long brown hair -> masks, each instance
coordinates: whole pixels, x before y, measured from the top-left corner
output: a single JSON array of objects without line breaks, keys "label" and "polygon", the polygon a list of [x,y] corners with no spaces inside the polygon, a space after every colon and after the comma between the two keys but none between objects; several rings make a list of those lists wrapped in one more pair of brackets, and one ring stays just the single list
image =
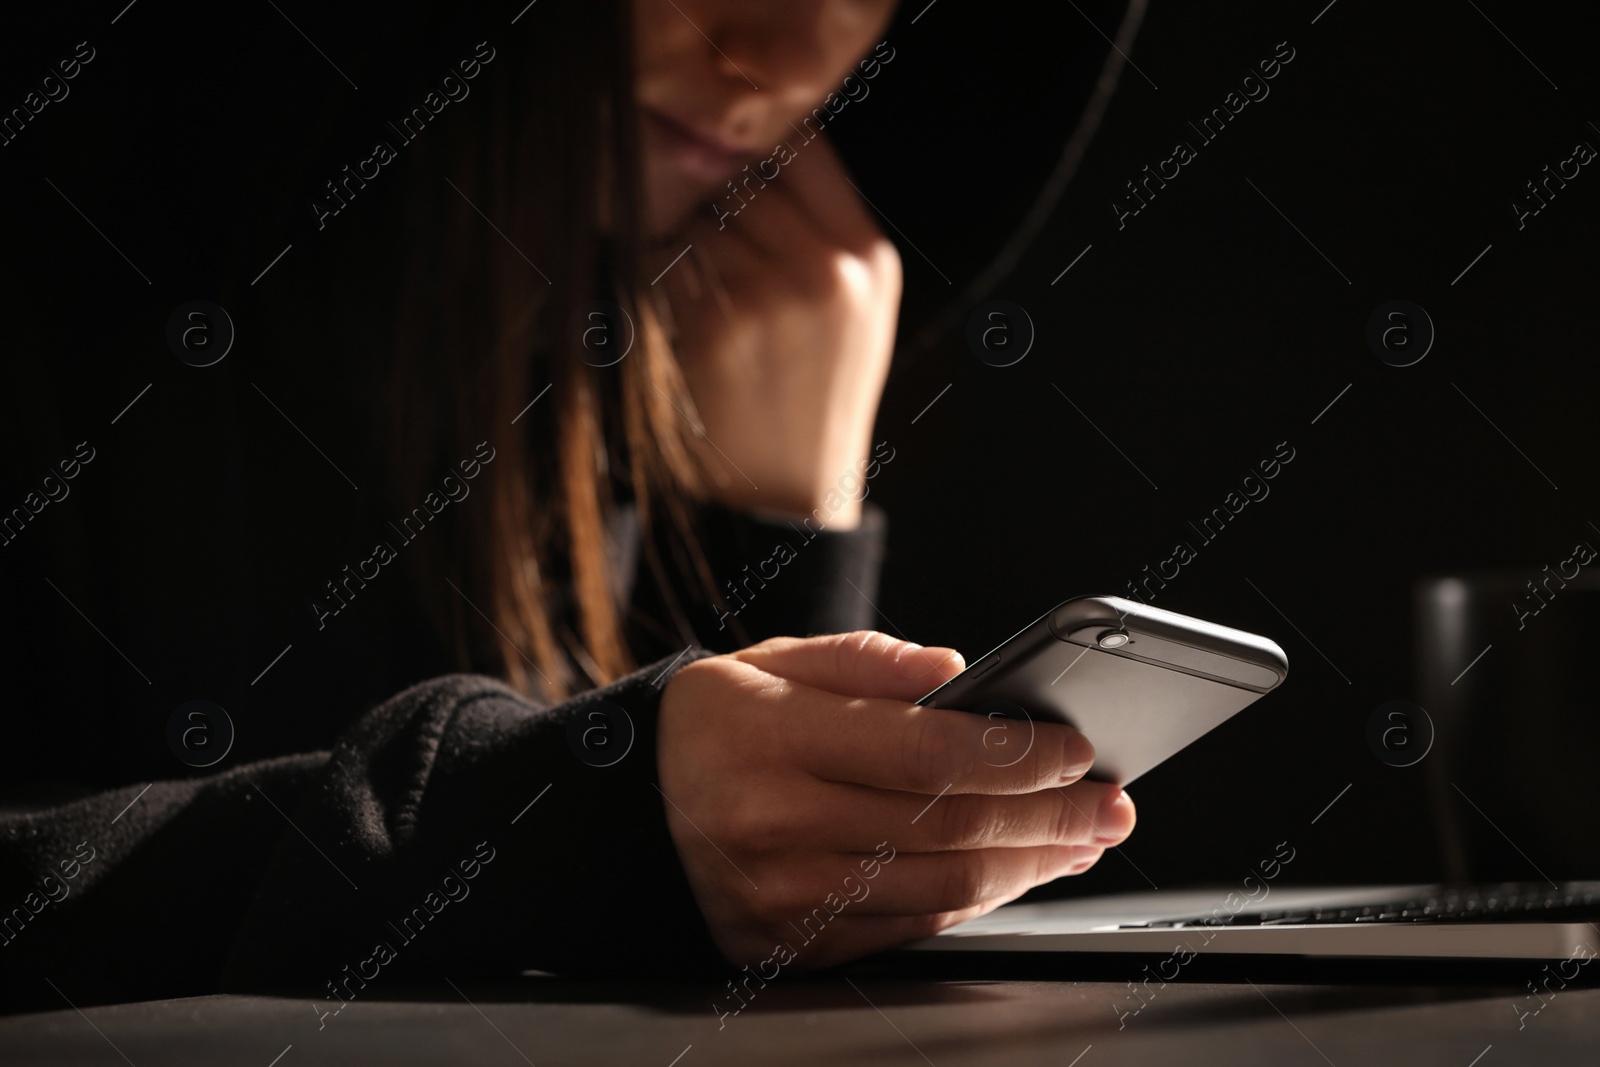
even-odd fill
[{"label": "long brown hair", "polygon": [[[463,666],[491,647],[511,684],[532,696],[558,700],[580,687],[573,666],[599,685],[632,668],[612,547],[605,536],[617,484],[630,491],[638,507],[648,565],[659,575],[665,563],[650,550],[652,524],[667,523],[685,559],[698,559],[690,532],[691,504],[703,495],[704,474],[690,446],[692,404],[670,344],[668,313],[648,281],[636,118],[632,95],[632,26],[627,0],[589,0],[539,9],[538,42],[507,38],[473,84],[474,98],[410,161],[398,324],[382,400],[397,501],[411,505],[486,439],[495,452],[472,487],[485,496],[410,561],[425,601]],[[632,321],[636,338],[625,359],[606,368],[588,364],[572,321],[575,310],[597,298],[620,304]]]}]

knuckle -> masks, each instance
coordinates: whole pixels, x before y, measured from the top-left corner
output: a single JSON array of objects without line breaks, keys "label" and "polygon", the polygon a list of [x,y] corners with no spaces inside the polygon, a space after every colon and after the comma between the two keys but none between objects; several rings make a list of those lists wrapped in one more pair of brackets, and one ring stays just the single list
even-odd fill
[{"label": "knuckle", "polygon": [[921,714],[914,717],[904,731],[902,753],[903,770],[908,784],[912,790],[936,792],[950,783],[949,775],[955,756],[954,745],[938,714]]},{"label": "knuckle", "polygon": [[729,846],[742,853],[763,853],[782,849],[792,836],[792,830],[785,812],[781,809],[746,798],[739,803],[729,804],[714,822]]},{"label": "knuckle", "polygon": [[763,925],[775,928],[780,927],[794,916],[803,906],[802,894],[787,882],[770,872],[761,876],[761,883],[765,888],[759,893],[745,889],[745,909],[750,918]]},{"label": "knuckle", "polygon": [[[1028,887],[1044,884],[1052,880],[1064,871],[1058,854],[1054,854],[1048,849],[1037,849],[1034,856],[1034,867],[1032,875],[1028,882]],[[1018,890],[1018,895],[1027,888],[1023,887]]]},{"label": "knuckle", "polygon": [[781,637],[770,637],[730,653],[733,658],[743,660],[748,660],[750,654],[760,655],[765,653],[781,651],[798,642],[796,638]]},{"label": "knuckle", "polygon": [[899,640],[881,631],[873,630],[854,631],[854,635],[859,640],[863,651],[883,653],[892,651],[902,644]]},{"label": "knuckle", "polygon": [[898,287],[901,283],[903,266],[900,254],[894,243],[880,233],[875,237],[867,251],[866,258],[879,278],[881,285],[885,283]]},{"label": "knuckle", "polygon": [[920,940],[934,936],[957,921],[954,911],[949,911],[908,916],[903,919],[907,940]]},{"label": "knuckle", "polygon": [[1041,779],[1054,781],[1059,780],[1062,773],[1074,761],[1075,741],[1074,732],[1069,729],[1052,730],[1052,743],[1040,746],[1040,758],[1035,768]]},{"label": "knuckle", "polygon": [[897,290],[901,282],[901,260],[892,243],[875,235],[872,240],[853,246],[836,246],[819,256],[803,279],[808,288],[817,295],[833,300],[851,303],[863,303],[875,300],[884,292]]},{"label": "knuckle", "polygon": [[1057,801],[1053,817],[1053,840],[1057,842],[1070,842],[1086,836],[1086,820],[1070,797],[1064,792],[1057,792],[1056,797]]},{"label": "knuckle", "polygon": [[799,256],[791,266],[788,275],[799,294],[807,300],[826,303],[835,299],[841,293],[842,279],[836,265],[837,257],[830,251],[820,255]]},{"label": "knuckle", "polygon": [[856,299],[865,299],[876,292],[880,284],[874,260],[840,249],[830,259],[830,288],[838,294]]},{"label": "knuckle", "polygon": [[942,818],[941,839],[950,848],[964,850],[984,847],[994,841],[997,829],[992,806],[984,802],[987,798],[976,796],[959,796],[946,798],[946,804]]},{"label": "knuckle", "polygon": [[984,899],[985,880],[985,870],[982,856],[974,853],[954,853],[946,859],[940,886],[940,904],[943,910],[958,910],[978,904]]},{"label": "knuckle", "polygon": [[860,652],[864,656],[879,656],[893,654],[902,646],[903,642],[883,632],[875,630],[854,631]]},{"label": "knuckle", "polygon": [[1039,788],[1055,786],[1062,781],[1061,775],[1065,769],[1078,762],[1078,744],[1076,732],[1068,728],[1057,728],[1039,731],[1044,735],[1038,738],[1030,753],[1028,768]]},{"label": "knuckle", "polygon": [[875,638],[882,636],[868,630],[857,630],[840,635],[834,642],[834,665],[836,674],[842,677],[853,677],[861,665],[873,651]]}]

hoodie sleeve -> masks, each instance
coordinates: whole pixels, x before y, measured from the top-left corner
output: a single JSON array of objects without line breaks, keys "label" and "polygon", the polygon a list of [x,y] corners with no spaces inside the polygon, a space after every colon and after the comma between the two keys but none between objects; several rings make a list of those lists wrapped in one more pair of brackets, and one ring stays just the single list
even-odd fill
[{"label": "hoodie sleeve", "polygon": [[819,525],[804,517],[786,520],[707,503],[700,512],[697,532],[705,563],[704,574],[659,530],[645,540],[644,551],[672,564],[666,586],[641,567],[634,589],[635,644],[641,648],[664,649],[688,644],[727,653],[773,636],[809,636],[885,626],[875,607],[887,533],[887,514],[874,502],[864,502],[860,524],[850,530]]},{"label": "hoodie sleeve", "polygon": [[[575,974],[635,975],[713,973],[720,963],[669,836],[655,763],[657,714],[664,685],[677,670],[710,652],[695,648],[554,707],[538,707],[492,677],[456,673],[417,684],[370,711],[331,750],[250,764],[209,778],[134,786],[44,809],[0,815],[0,952],[8,1003],[47,1003],[63,994],[77,1003],[227,988],[275,988],[311,997],[326,1020],[370,987],[411,978],[543,970]],[[62,969],[59,963],[115,943],[119,966]],[[73,988],[50,992],[52,966]]]}]

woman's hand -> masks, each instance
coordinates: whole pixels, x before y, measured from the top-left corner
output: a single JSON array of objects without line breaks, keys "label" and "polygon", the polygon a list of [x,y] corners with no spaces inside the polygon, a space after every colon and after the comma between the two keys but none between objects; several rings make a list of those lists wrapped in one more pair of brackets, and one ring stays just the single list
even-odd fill
[{"label": "woman's hand", "polygon": [[823,508],[826,525],[848,528],[859,522],[859,500],[825,505],[828,491],[858,484],[893,347],[901,288],[901,260],[847,179],[844,168],[825,138],[798,143],[794,156],[770,181],[739,175],[734,181],[746,200],[725,193],[721,217],[702,215],[660,256],[663,267],[689,243],[693,249],[664,274],[685,374],[702,426],[701,452],[715,483],[714,496],[730,507],[799,514]]},{"label": "woman's hand", "polygon": [[922,937],[991,910],[1043,882],[1085,870],[1134,828],[1134,804],[1118,787],[1080,780],[1093,761],[1093,749],[1082,735],[1064,725],[993,720],[967,713],[910,704],[961,669],[960,657],[950,649],[925,649],[873,631],[805,639],[774,638],[733,654],[695,661],[674,675],[663,696],[657,759],[669,830],[717,946],[731,963],[823,967]]}]

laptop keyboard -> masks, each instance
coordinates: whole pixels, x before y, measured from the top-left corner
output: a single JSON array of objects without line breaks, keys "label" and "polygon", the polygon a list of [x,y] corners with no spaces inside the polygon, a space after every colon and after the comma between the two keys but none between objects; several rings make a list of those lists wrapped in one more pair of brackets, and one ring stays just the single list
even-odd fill
[{"label": "laptop keyboard", "polygon": [[1242,910],[1231,917],[1207,915],[1122,925],[1121,929],[1144,929],[1219,926],[1264,926],[1382,922],[1588,922],[1600,919],[1600,882],[1563,883],[1552,889],[1549,883],[1518,883],[1450,888],[1441,886],[1436,895],[1323,910]]}]

